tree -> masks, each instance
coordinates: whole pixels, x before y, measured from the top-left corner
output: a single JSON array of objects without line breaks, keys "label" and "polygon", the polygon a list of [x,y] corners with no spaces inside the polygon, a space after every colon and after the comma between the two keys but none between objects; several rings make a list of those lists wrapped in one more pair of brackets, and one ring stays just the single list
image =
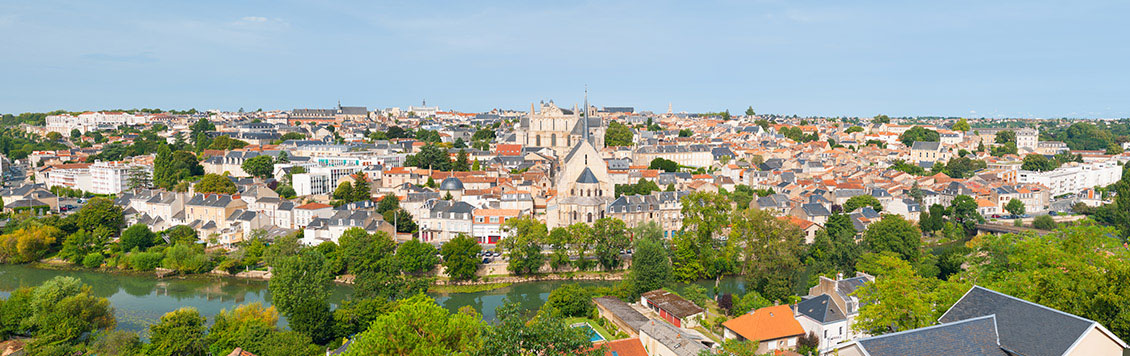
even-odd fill
[{"label": "tree", "polygon": [[171,244],[184,243],[196,243],[199,239],[196,230],[186,225],[176,225],[164,231],[164,235],[167,237]]},{"label": "tree", "polygon": [[734,300],[733,313],[735,315],[743,315],[755,310],[774,305],[771,301],[763,297],[756,291],[752,290],[740,298],[734,297],[735,301]]},{"label": "tree", "polygon": [[81,131],[80,131],[77,129],[72,129],[70,132],[70,137],[73,139],[79,139],[82,135]]},{"label": "tree", "polygon": [[236,139],[232,139],[231,137],[224,135],[213,138],[207,148],[213,150],[232,150],[242,148],[248,145],[248,143],[244,141]]},{"label": "tree", "polygon": [[1011,142],[1016,143],[1016,135],[1015,131],[1009,130],[1003,130],[997,132],[994,139],[995,143],[999,144],[1003,144]]},{"label": "tree", "polygon": [[240,167],[248,174],[254,177],[265,179],[270,178],[274,170],[274,159],[268,155],[261,155],[245,160]]},{"label": "tree", "polygon": [[21,329],[35,335],[35,339],[29,346],[29,350],[61,345],[69,345],[82,337],[86,333],[111,329],[115,324],[112,307],[106,298],[94,297],[92,287],[82,284],[77,278],[58,276],[31,290],[26,297],[13,294],[6,303],[12,303],[11,308],[0,307],[3,312],[14,312],[21,323]]},{"label": "tree", "polygon": [[876,123],[885,124],[890,123],[890,118],[886,115],[877,115],[873,118],[872,122]]},{"label": "tree", "polygon": [[468,171],[470,168],[468,155],[465,149],[460,149],[458,153],[452,169],[456,171]]},{"label": "tree", "polygon": [[487,329],[480,316],[469,308],[465,308],[456,313],[450,313],[431,298],[421,294],[398,302],[395,308],[388,313],[375,318],[368,330],[357,335],[344,355],[422,355],[473,354],[482,347],[482,335]]},{"label": "tree", "polygon": [[384,214],[386,212],[398,209],[400,208],[399,203],[399,199],[394,193],[388,193],[383,196],[376,206],[376,212],[380,214]]},{"label": "tree", "polygon": [[408,155],[405,161],[405,166],[434,169],[434,170],[445,171],[450,170],[452,163],[446,151],[433,144],[427,144],[421,148],[419,152],[413,155]]},{"label": "tree", "polygon": [[905,261],[914,262],[918,261],[920,254],[919,248],[921,244],[921,233],[919,229],[905,220],[899,215],[884,215],[881,220],[870,225],[864,233],[863,242],[869,252],[880,252],[889,251],[896,254]]},{"label": "tree", "polygon": [[395,254],[398,264],[403,272],[413,275],[422,275],[427,273],[434,269],[440,262],[437,256],[438,250],[430,244],[421,242],[417,239],[412,239],[398,246]]},{"label": "tree", "polygon": [[329,294],[328,287],[331,277],[327,270],[325,259],[322,255],[311,249],[306,249],[295,255],[277,259],[273,265],[273,275],[268,286],[272,297],[272,303],[289,321],[292,329],[308,336],[317,343],[322,344],[332,338],[332,314],[330,313],[328,299]]},{"label": "tree", "polygon": [[876,198],[870,195],[858,195],[850,198],[843,204],[843,212],[852,212],[859,208],[866,206],[869,206],[877,212],[882,212],[882,207],[881,202]]},{"label": "tree", "polygon": [[854,292],[854,296],[858,297],[862,306],[856,319],[856,328],[871,335],[881,335],[891,332],[908,330],[933,325],[938,318],[970,287],[962,282],[942,282],[936,279],[919,276],[909,262],[899,259],[896,254],[887,252],[882,254],[867,254],[857,267],[861,270],[876,276],[876,280],[865,284]]},{"label": "tree", "polygon": [[961,132],[965,132],[970,130],[971,128],[970,124],[968,122],[965,118],[961,118],[952,126],[952,130]]},{"label": "tree", "polygon": [[93,234],[84,230],[79,230],[65,237],[62,248],[57,257],[74,263],[78,263],[90,253],[96,250],[101,251],[104,240],[96,238]]},{"label": "tree", "polygon": [[637,295],[649,291],[662,288],[670,284],[673,278],[670,258],[667,251],[658,240],[648,239],[636,239],[632,262],[628,277]]},{"label": "tree", "polygon": [[1024,157],[1021,169],[1033,171],[1048,171],[1053,170],[1058,167],[1058,164],[1039,154],[1029,154]]},{"label": "tree", "polygon": [[548,311],[542,311],[529,320],[523,317],[519,305],[511,300],[496,310],[499,320],[496,326],[488,329],[484,336],[483,347],[479,354],[483,356],[495,356],[512,355],[525,356],[548,355],[583,355],[596,356],[605,354],[601,348],[593,348],[587,329],[569,327],[565,321]]},{"label": "tree", "polygon": [[207,347],[205,339],[205,320],[195,308],[187,307],[167,313],[160,318],[159,322],[150,326],[150,342],[147,346],[147,355],[173,356],[207,355]]},{"label": "tree", "polygon": [[1005,205],[1005,210],[1009,212],[1013,215],[1018,216],[1024,214],[1025,210],[1024,203],[1018,199],[1014,198]]},{"label": "tree", "polygon": [[264,308],[259,302],[240,305],[233,310],[222,310],[216,315],[206,338],[206,342],[212,355],[226,355],[230,353],[237,347],[260,356],[279,355],[314,355],[322,352],[321,347],[314,345],[309,337],[293,331],[282,331],[277,328],[278,315],[274,307]]},{"label": "tree", "polygon": [[592,311],[594,307],[590,293],[584,288],[576,284],[566,284],[550,292],[546,302],[542,308],[551,308],[559,312],[561,316],[568,317],[588,317]]},{"label": "tree", "polygon": [[351,191],[351,197],[352,201],[366,201],[372,199],[372,195],[369,180],[367,174],[362,172],[353,175],[354,182]]},{"label": "tree", "polygon": [[940,135],[937,131],[926,129],[920,126],[914,126],[899,136],[899,140],[906,146],[912,146],[914,142],[933,142],[940,141]]},{"label": "tree", "polygon": [[453,280],[460,281],[473,279],[482,261],[477,257],[482,247],[472,238],[464,234],[460,234],[441,246],[441,254],[443,258],[443,264],[446,274]]},{"label": "tree", "polygon": [[633,143],[633,133],[629,127],[616,121],[611,121],[605,133],[605,144],[609,146],[631,146]]},{"label": "tree", "polygon": [[393,223],[398,233],[416,233],[418,229],[417,225],[414,221],[411,214],[402,208],[398,208],[393,210],[387,211],[381,214],[385,221]]},{"label": "tree", "polygon": [[674,254],[672,259],[676,281],[689,281],[707,277],[714,277],[729,269],[724,259],[720,259],[718,251],[722,245],[718,238],[718,234],[729,222],[730,203],[724,196],[714,193],[694,192],[682,198],[682,207],[683,223],[682,230],[672,240]]},{"label": "tree", "polygon": [[332,198],[345,201],[351,201],[353,194],[353,189],[352,185],[348,182],[341,182],[332,194]]},{"label": "tree", "polygon": [[147,189],[152,186],[152,182],[150,172],[143,166],[131,166],[128,172],[128,186],[130,190]]},{"label": "tree", "polygon": [[857,132],[862,132],[863,130],[863,128],[859,126],[852,126],[843,131],[848,134],[849,134]]},{"label": "tree", "polygon": [[747,116],[755,116],[756,114],[756,113],[752,107],[753,106],[750,106],[746,109],[745,114]]},{"label": "tree", "polygon": [[666,172],[677,172],[679,168],[679,163],[659,157],[657,157],[650,162],[649,169],[657,169],[662,170]]},{"label": "tree", "polygon": [[948,210],[948,215],[963,228],[966,233],[971,234],[976,231],[976,224],[984,222],[984,219],[977,210],[978,205],[972,197],[965,195],[959,195],[953,199]]},{"label": "tree", "polygon": [[135,224],[122,232],[119,242],[119,250],[125,252],[132,251],[135,247],[144,250],[156,244],[157,235],[151,231],[147,225],[141,224]]},{"label": "tree", "polygon": [[757,276],[753,280],[766,297],[772,300],[779,300],[792,294],[791,277],[794,271],[801,267],[800,257],[802,252],[803,234],[796,225],[775,217],[767,211],[756,209],[748,209],[734,212],[730,220],[731,224],[729,238],[727,242],[739,262],[741,274],[749,276]]},{"label": "tree", "polygon": [[630,246],[626,225],[622,220],[613,218],[603,218],[596,221],[593,226],[593,235],[594,252],[600,265],[605,271],[610,271],[618,267],[621,263],[620,254]]},{"label": "tree", "polygon": [[229,178],[215,174],[205,174],[202,179],[193,186],[194,190],[198,193],[209,193],[234,194],[238,191],[235,185]]},{"label": "tree", "polygon": [[526,275],[537,273],[545,262],[546,258],[541,251],[541,245],[548,237],[546,226],[530,216],[524,216],[514,219],[507,220],[503,227],[508,236],[502,238],[498,245],[506,254],[509,259],[508,270],[519,275]]},{"label": "tree", "polygon": [[117,206],[109,199],[100,197],[96,197],[86,202],[82,208],[75,215],[75,222],[78,228],[90,231],[96,231],[99,227],[112,231],[119,231],[124,223],[123,212],[122,208]]}]

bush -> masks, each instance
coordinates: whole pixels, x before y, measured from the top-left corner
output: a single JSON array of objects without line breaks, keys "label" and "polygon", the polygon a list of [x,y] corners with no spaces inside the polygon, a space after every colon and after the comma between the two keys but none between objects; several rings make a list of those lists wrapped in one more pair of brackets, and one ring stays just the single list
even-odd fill
[{"label": "bush", "polygon": [[83,258],[82,263],[84,267],[91,268],[95,268],[100,267],[103,263],[105,259],[102,254],[97,252],[93,252],[88,254]]},{"label": "bush", "polygon": [[1047,215],[1041,215],[1036,217],[1035,217],[1032,224],[1034,228],[1044,230],[1052,230],[1057,228],[1058,226],[1057,222],[1051,216]]},{"label": "bush", "polygon": [[159,252],[135,252],[130,254],[129,263],[134,270],[143,271],[148,271],[153,270],[160,265],[163,258],[163,254]]}]

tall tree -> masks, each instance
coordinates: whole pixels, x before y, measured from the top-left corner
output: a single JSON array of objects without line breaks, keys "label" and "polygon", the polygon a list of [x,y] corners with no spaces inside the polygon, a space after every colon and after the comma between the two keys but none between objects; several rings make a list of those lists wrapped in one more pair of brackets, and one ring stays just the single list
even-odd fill
[{"label": "tall tree", "polygon": [[629,277],[635,290],[635,294],[639,294],[668,286],[673,279],[670,259],[667,251],[659,241],[650,239],[636,239],[632,264],[630,268]]},{"label": "tall tree", "polygon": [[472,238],[464,234],[460,234],[441,246],[441,254],[443,258],[443,264],[446,274],[455,281],[469,280],[474,278],[481,262],[478,255],[481,250],[481,246]]},{"label": "tall tree", "polygon": [[898,254],[904,261],[917,262],[920,256],[921,234],[919,229],[898,215],[884,215],[881,220],[870,225],[864,233],[863,241],[868,251],[873,252],[881,252],[888,251]]},{"label": "tall tree", "polygon": [[431,298],[421,294],[398,302],[395,308],[388,313],[376,317],[367,330],[357,335],[344,355],[464,355],[477,353],[482,346],[482,335],[487,329],[480,316],[470,308],[465,308],[456,313],[451,313],[439,305]]},{"label": "tall tree", "polygon": [[326,343],[333,335],[332,318],[328,301],[329,293],[328,286],[332,278],[328,271],[324,256],[311,249],[304,249],[299,254],[276,259],[273,267],[273,275],[268,286],[272,297],[272,303],[289,321],[292,329],[308,336],[319,344]]},{"label": "tall tree", "polygon": [[506,254],[509,259],[508,269],[518,275],[536,274],[545,262],[546,258],[542,253],[541,245],[548,237],[548,232],[545,225],[530,216],[525,216],[514,219],[507,220],[503,228],[509,236],[503,237],[498,245]]},{"label": "tall tree", "polygon": [[261,155],[245,160],[240,167],[248,174],[254,177],[265,179],[269,178],[273,175],[275,161],[270,155]]},{"label": "tall tree", "polygon": [[620,266],[621,261],[620,254],[630,246],[626,225],[622,220],[613,218],[603,218],[596,221],[593,226],[593,236],[594,252],[597,258],[598,262],[604,270],[610,271]]},{"label": "tall tree", "polygon": [[586,328],[571,328],[564,320],[548,311],[539,312],[534,318],[527,320],[522,314],[519,305],[512,301],[508,301],[496,310],[499,320],[498,324],[485,333],[483,348],[479,354],[485,356],[498,356],[507,355],[526,356],[549,355],[583,355],[596,356],[605,354],[602,348],[594,348]]},{"label": "tall tree", "polygon": [[733,212],[728,242],[740,260],[741,275],[756,276],[755,281],[766,297],[773,301],[792,295],[792,287],[790,281],[794,271],[802,265],[799,258],[803,249],[803,234],[797,226],[777,218],[768,212],[760,209],[748,209]]},{"label": "tall tree", "polygon": [[146,346],[146,355],[173,356],[182,356],[207,355],[207,347],[205,337],[205,320],[195,308],[187,307],[167,313],[161,317],[158,323],[149,326],[150,343]]},{"label": "tall tree", "polygon": [[235,185],[229,178],[215,174],[206,174],[202,179],[193,186],[194,190],[198,193],[209,193],[234,194],[238,191]]}]

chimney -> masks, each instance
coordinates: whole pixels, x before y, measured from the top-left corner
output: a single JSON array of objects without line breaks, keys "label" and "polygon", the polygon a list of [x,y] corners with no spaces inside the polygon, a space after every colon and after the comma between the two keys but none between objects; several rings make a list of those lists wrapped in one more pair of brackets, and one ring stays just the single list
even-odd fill
[{"label": "chimney", "polygon": [[837,273],[837,280],[842,280],[843,278],[843,273],[841,272],[839,273]]}]

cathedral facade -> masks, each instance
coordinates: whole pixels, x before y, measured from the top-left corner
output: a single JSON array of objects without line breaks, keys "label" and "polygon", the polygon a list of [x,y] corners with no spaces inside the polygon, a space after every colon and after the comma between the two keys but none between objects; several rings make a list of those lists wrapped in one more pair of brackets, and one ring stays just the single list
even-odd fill
[{"label": "cathedral facade", "polygon": [[[581,115],[575,106],[571,110],[558,107],[552,101],[541,103],[540,110],[535,111],[535,105],[531,103],[530,112],[520,121],[516,131],[517,142],[525,147],[542,147],[552,149],[560,159],[581,140],[587,136],[598,149],[604,146],[604,136],[605,126],[600,118],[592,118],[588,115]],[[590,107],[589,113],[595,111]]]}]

